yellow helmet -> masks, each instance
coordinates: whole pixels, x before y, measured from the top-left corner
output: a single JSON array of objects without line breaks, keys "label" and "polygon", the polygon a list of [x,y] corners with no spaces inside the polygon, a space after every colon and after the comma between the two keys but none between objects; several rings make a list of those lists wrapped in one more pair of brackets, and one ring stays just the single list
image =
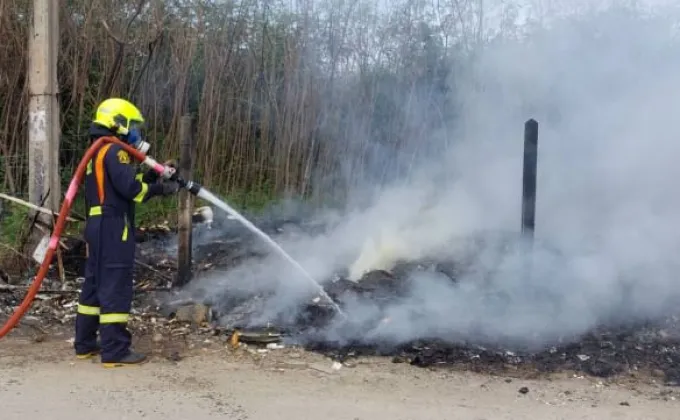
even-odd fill
[{"label": "yellow helmet", "polygon": [[103,101],[97,108],[95,118],[93,122],[109,129],[113,132],[122,136],[127,136],[133,130],[138,131],[144,122],[142,114],[136,106],[127,100],[119,98],[110,98]]}]

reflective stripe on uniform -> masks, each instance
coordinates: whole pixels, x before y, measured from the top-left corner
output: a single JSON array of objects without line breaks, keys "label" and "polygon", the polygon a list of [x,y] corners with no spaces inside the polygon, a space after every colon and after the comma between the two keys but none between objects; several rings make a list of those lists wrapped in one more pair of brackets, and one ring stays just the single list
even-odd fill
[{"label": "reflective stripe on uniform", "polygon": [[[102,207],[100,206],[94,206],[90,208],[89,212],[89,216],[101,216],[102,214]],[[127,241],[128,237],[128,228],[127,223],[126,221],[122,234],[122,241]]]},{"label": "reflective stripe on uniform", "polygon": [[95,166],[95,176],[97,183],[98,193],[100,205],[104,203],[105,196],[104,181],[105,176],[104,169],[104,159],[109,149],[113,143],[108,143],[102,147],[97,156]]},{"label": "reflective stripe on uniform", "polygon": [[102,324],[125,323],[127,323],[129,318],[129,314],[125,313],[109,313],[107,314],[100,314],[100,323]]},{"label": "reflective stripe on uniform", "polygon": [[133,200],[138,203],[142,203],[148,192],[148,184],[145,183],[140,181],[140,183],[142,187],[139,193],[135,196]]},{"label": "reflective stripe on uniform", "polygon": [[98,307],[80,304],[78,304],[77,311],[77,313],[84,315],[87,315],[96,316],[100,314],[100,308]]}]

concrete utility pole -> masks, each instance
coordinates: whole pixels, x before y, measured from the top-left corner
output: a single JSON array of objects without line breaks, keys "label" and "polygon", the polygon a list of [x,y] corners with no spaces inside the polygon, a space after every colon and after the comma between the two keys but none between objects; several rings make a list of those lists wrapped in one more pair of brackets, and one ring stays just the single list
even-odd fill
[{"label": "concrete utility pole", "polygon": [[59,39],[59,2],[52,0],[33,0],[33,25],[29,37],[29,78],[30,94],[28,127],[29,133],[29,202],[39,206],[43,206],[58,213],[61,199],[61,193],[59,173],[59,154],[60,120],[58,98],[57,63]]}]

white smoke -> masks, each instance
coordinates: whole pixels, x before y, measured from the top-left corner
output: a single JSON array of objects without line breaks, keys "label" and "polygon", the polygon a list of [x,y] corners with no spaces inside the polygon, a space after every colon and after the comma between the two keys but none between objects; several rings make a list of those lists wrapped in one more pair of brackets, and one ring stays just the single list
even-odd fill
[{"label": "white smoke", "polygon": [[[329,280],[340,271],[357,281],[364,272],[377,269],[390,270],[399,262],[435,257],[457,259],[470,256],[469,238],[483,236],[490,245],[478,254],[473,273],[456,284],[431,272],[414,276],[409,297],[383,310],[389,321],[365,332],[369,338],[399,341],[425,336],[474,339],[497,338],[528,344],[538,344],[584,332],[602,322],[628,322],[662,315],[680,298],[680,281],[676,277],[680,244],[680,164],[680,77],[680,43],[676,40],[670,12],[637,14],[625,9],[613,8],[550,20],[550,28],[534,30],[522,40],[496,41],[478,53],[468,79],[456,80],[455,100],[463,106],[463,115],[451,123],[456,126],[456,137],[445,155],[431,159],[408,180],[380,191],[367,209],[348,212],[325,234],[311,237],[299,234],[276,239],[319,281]],[[505,240],[520,228],[523,123],[529,117],[540,121],[536,246],[531,258],[532,275],[525,271],[528,261],[517,242],[511,240],[508,252],[491,255],[501,242],[484,236],[493,231]],[[275,284],[276,298],[261,314],[263,319],[297,304],[311,291],[293,268],[274,255],[264,261],[250,262],[236,268],[218,283],[204,282],[200,286],[228,291],[234,275],[246,282]],[[346,309],[355,320],[371,320],[378,312],[376,304],[354,301]],[[439,133],[433,133],[430,142],[444,141]],[[339,331],[330,330],[329,338],[341,339]]]}]

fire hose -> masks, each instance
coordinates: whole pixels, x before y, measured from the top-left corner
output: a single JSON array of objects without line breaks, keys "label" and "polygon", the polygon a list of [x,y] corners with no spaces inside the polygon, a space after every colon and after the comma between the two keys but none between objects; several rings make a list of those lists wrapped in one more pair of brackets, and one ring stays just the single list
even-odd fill
[{"label": "fire hose", "polygon": [[164,178],[176,180],[180,186],[195,195],[199,193],[202,187],[193,181],[186,181],[176,176],[174,169],[163,165],[136,148],[114,137],[102,137],[93,143],[88,149],[82,158],[69,185],[50,239],[48,247],[38,272],[31,284],[21,304],[17,307],[12,315],[5,323],[0,330],[0,339],[7,335],[19,322],[28,310],[40,289],[41,285],[49,270],[60,239],[61,234],[86,170],[89,161],[93,159],[96,152],[106,143],[114,143],[121,146],[125,150],[134,158],[155,171]]}]

